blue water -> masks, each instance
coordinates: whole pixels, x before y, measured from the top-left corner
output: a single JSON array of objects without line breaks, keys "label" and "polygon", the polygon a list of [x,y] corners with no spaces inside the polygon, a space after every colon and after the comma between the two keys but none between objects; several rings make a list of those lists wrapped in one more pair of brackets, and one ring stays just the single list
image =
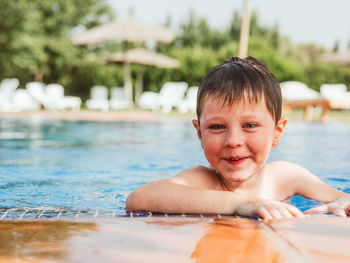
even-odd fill
[{"label": "blue water", "polygon": [[[69,121],[30,119],[26,120],[12,119],[0,119],[0,208],[40,207],[57,208],[72,210],[103,210],[124,212],[126,196],[135,188],[149,181],[173,176],[183,169],[200,164],[207,165],[190,121],[176,120],[153,122],[73,122]],[[272,152],[269,161],[280,160],[292,161],[309,169],[327,183],[340,190],[350,193],[350,123],[344,122],[317,123],[289,122],[286,133],[279,147]],[[316,203],[296,196],[291,202],[303,210]]]}]

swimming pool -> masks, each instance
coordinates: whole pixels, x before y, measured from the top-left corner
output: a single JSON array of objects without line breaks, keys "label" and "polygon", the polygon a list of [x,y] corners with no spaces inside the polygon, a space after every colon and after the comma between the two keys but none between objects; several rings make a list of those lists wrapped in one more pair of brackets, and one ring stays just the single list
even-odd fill
[{"label": "swimming pool", "polygon": [[[125,201],[128,194],[138,186],[152,180],[170,177],[185,168],[200,164],[207,165],[190,120],[176,120],[145,122],[93,122],[35,119],[0,119],[0,207],[5,209],[14,208],[29,208],[64,209],[68,211],[113,211],[113,215],[125,215]],[[327,183],[350,194],[350,122],[311,123],[291,121],[279,147],[272,151],[269,161],[286,160],[297,163],[309,169]],[[291,202],[303,210],[315,203],[296,196]]]}]

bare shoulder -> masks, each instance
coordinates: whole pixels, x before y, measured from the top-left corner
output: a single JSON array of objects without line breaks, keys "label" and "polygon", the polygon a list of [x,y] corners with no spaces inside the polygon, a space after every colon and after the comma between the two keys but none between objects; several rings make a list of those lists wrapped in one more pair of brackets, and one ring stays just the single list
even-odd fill
[{"label": "bare shoulder", "polygon": [[271,179],[275,184],[277,190],[276,192],[280,199],[284,199],[290,196],[295,195],[301,195],[305,197],[323,202],[328,202],[333,201],[341,197],[343,193],[331,187],[323,182],[315,175],[306,169],[294,163],[278,161],[273,163],[269,164],[268,169],[269,175]]},{"label": "bare shoulder", "polygon": [[267,165],[267,173],[271,183],[272,182],[274,186],[275,184],[276,193],[282,200],[287,198],[296,194],[300,191],[301,186],[306,183],[308,186],[311,181],[317,180],[315,176],[310,172],[306,169],[301,166],[291,162],[285,161],[277,161]]},{"label": "bare shoulder", "polygon": [[215,170],[209,167],[203,166],[196,166],[182,171],[174,177],[167,180],[171,182],[180,184],[197,188],[215,190],[219,190],[221,189],[221,185],[215,172]]},{"label": "bare shoulder", "polygon": [[299,176],[312,175],[309,171],[301,166],[291,162],[285,161],[275,161],[277,162],[270,163],[267,165],[268,169],[268,173],[274,176],[290,176],[295,178],[295,176]]}]

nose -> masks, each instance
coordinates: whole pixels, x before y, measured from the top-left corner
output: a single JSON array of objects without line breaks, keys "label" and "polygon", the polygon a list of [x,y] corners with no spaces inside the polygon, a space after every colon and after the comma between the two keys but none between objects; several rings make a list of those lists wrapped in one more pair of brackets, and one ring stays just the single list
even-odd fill
[{"label": "nose", "polygon": [[236,148],[242,146],[244,141],[244,136],[243,131],[242,131],[238,129],[230,129],[229,131],[228,129],[225,139],[225,146],[232,148]]}]

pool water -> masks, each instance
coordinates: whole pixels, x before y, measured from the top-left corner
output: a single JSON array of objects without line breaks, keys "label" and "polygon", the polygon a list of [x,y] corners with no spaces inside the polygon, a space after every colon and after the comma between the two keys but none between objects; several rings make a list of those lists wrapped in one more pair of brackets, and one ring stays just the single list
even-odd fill
[{"label": "pool water", "polygon": [[[0,208],[55,208],[71,210],[93,210],[116,211],[120,214],[125,213],[125,203],[127,195],[135,188],[150,181],[169,177],[186,168],[199,164],[207,165],[198,140],[190,121],[178,120],[147,122],[78,122],[58,120],[28,119],[0,119]],[[272,152],[268,161],[283,160],[292,161],[307,168],[328,184],[340,190],[350,193],[350,123],[344,122],[317,123],[289,122],[286,132],[279,147]],[[291,202],[303,211],[317,203],[300,197],[294,197]]]}]

